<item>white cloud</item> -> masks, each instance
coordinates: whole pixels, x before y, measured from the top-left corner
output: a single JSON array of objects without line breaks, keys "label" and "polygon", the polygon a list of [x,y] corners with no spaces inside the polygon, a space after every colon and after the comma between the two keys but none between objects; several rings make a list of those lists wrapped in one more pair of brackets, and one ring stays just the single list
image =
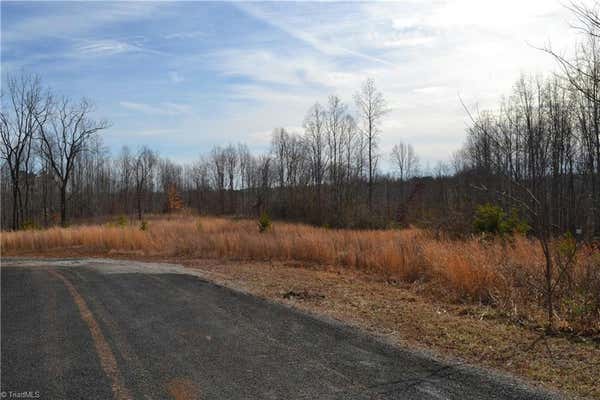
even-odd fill
[{"label": "white cloud", "polygon": [[[233,96],[256,100],[273,115],[289,115],[288,109],[325,101],[328,94],[338,94],[351,103],[353,93],[366,77],[374,77],[392,109],[384,123],[381,141],[382,148],[409,137],[423,156],[433,161],[446,159],[462,144],[467,120],[459,100],[459,95],[470,105],[478,104],[483,108],[497,105],[502,95],[508,93],[522,72],[547,73],[556,69],[555,61],[530,45],[543,45],[549,41],[558,48],[567,49],[575,39],[575,32],[569,28],[569,13],[558,0],[546,0],[494,2],[469,0],[447,0],[439,2],[357,3],[344,4],[344,13],[328,12],[325,4],[305,6],[279,7],[266,3],[238,4],[248,14],[280,30],[282,39],[288,35],[308,45],[313,51],[297,48],[294,53],[271,48],[225,50],[227,56],[218,57],[216,68],[226,74],[237,74],[253,80],[252,84],[231,86]],[[304,116],[301,111],[280,125],[299,124]]]},{"label": "white cloud", "polygon": [[131,44],[115,40],[97,40],[95,41],[89,41],[76,47],[76,50],[79,54],[84,55],[100,56],[105,55],[113,55],[127,52],[138,51],[143,51],[143,49]]},{"label": "white cloud", "polygon": [[119,102],[120,106],[129,110],[140,112],[145,114],[154,115],[167,115],[172,116],[179,115],[183,115],[191,113],[192,107],[188,105],[169,102],[164,102],[157,105],[152,105],[144,103],[131,102],[127,101]]},{"label": "white cloud", "polygon": [[56,37],[69,39],[85,32],[89,32],[98,27],[113,23],[150,17],[164,4],[152,2],[113,2],[109,3],[77,2],[67,2],[61,7],[54,8],[52,13],[28,18],[16,23],[11,23],[8,30],[3,27],[2,34],[3,44],[24,41],[31,41],[41,38],[49,38]]},{"label": "white cloud", "polygon": [[473,0],[452,0],[444,3],[441,7],[433,8],[433,12],[424,19],[425,23],[433,27],[462,27],[467,26],[484,27],[488,29],[509,31],[517,25],[529,25],[533,18],[549,16],[564,11],[563,5],[559,1],[537,0],[507,0],[494,2]]},{"label": "white cloud", "polygon": [[[264,85],[278,85],[281,92],[286,95],[291,96],[298,92],[304,92],[316,86],[333,91],[348,85],[358,84],[360,81],[350,65],[346,67],[338,66],[328,58],[320,57],[308,52],[283,53],[265,49],[235,49],[219,51],[211,55],[213,67],[217,73],[229,76],[238,76],[245,77]],[[293,86],[293,91],[288,90]]]},{"label": "white cloud", "polygon": [[[165,66],[157,69],[159,84],[173,91],[155,101],[140,96],[144,102],[123,101],[119,103],[121,111],[178,118],[163,118],[170,125],[144,127],[150,118],[139,118],[137,132],[157,140],[166,132],[180,132],[169,137],[184,144],[189,141],[207,146],[225,142],[249,141],[251,146],[265,147],[275,126],[299,127],[309,106],[316,101],[325,103],[329,94],[336,94],[352,105],[352,96],[365,78],[372,77],[383,92],[391,109],[382,126],[381,149],[387,149],[400,140],[412,142],[419,153],[433,162],[447,158],[462,142],[467,119],[458,99],[459,93],[469,106],[478,103],[481,108],[497,105],[501,96],[508,93],[521,72],[547,73],[555,68],[554,60],[530,46],[551,42],[556,49],[569,51],[576,35],[569,27],[570,16],[559,0],[508,0],[504,1],[450,0],[404,0],[399,2],[323,3],[237,3],[233,4],[253,19],[248,26],[240,25],[240,31],[262,22],[265,26],[248,33],[248,37],[207,38],[203,30],[185,30],[188,24],[171,33],[159,32],[156,37],[162,46],[175,52],[168,59],[157,57]],[[109,7],[79,3],[69,3],[51,15],[26,19],[3,30],[3,45],[15,47],[19,40],[59,37],[73,40],[101,30],[110,31],[112,23],[156,16],[158,7],[168,7],[168,3],[133,3],[117,2]],[[93,41],[75,41],[77,51],[69,57],[107,56],[132,52],[153,52],[145,47],[152,39],[136,41],[130,37],[105,36]],[[210,81],[210,90],[217,91],[214,102],[219,110],[209,117],[194,115],[191,88],[201,80]],[[202,41],[202,51],[190,52],[183,46]],[[48,55],[31,56],[31,64],[41,63]],[[163,98],[183,99],[186,104],[161,102]]]},{"label": "white cloud", "polygon": [[239,9],[256,18],[264,22],[285,32],[293,37],[306,43],[325,55],[338,56],[349,55],[370,61],[386,65],[393,66],[393,64],[387,60],[364,53],[351,48],[340,45],[338,40],[323,40],[316,34],[314,34],[303,26],[295,26],[293,22],[280,18],[280,15],[275,15],[267,12],[259,7],[250,3],[242,2],[232,4],[237,5]]},{"label": "white cloud", "polygon": [[206,32],[199,30],[194,30],[196,31],[179,32],[167,34],[163,36],[166,39],[193,39],[200,38],[204,36],[206,36]]}]

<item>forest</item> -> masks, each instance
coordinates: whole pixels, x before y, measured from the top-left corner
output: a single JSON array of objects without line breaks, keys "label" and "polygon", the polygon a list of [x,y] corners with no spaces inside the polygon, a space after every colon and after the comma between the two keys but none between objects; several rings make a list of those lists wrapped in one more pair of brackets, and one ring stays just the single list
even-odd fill
[{"label": "forest", "polygon": [[361,229],[418,226],[464,236],[480,229],[473,223],[475,210],[491,206],[497,218],[509,216],[527,226],[526,233],[549,237],[569,232],[579,239],[591,240],[600,233],[600,90],[598,19],[593,8],[573,7],[583,33],[569,58],[558,55],[550,47],[533,51],[544,51],[557,60],[557,72],[545,77],[522,75],[496,106],[487,110],[464,108],[471,121],[463,148],[433,168],[420,169],[419,159],[412,146],[399,140],[389,154],[382,154],[378,146],[382,132],[381,126],[389,110],[384,96],[372,79],[366,79],[351,100],[333,95],[309,108],[303,118],[304,132],[289,132],[283,128],[274,128],[269,152],[254,155],[245,143],[217,145],[211,149],[198,149],[199,159],[192,163],[181,163],[165,158],[149,147],[126,148],[114,155],[103,145],[102,133],[112,125],[108,120],[95,119],[93,103],[88,99],[74,100],[53,92],[45,86],[40,75],[24,71],[8,76],[3,86],[1,121],[1,228],[13,230],[61,225],[109,216],[126,216],[143,220],[145,214],[167,213],[187,209],[203,215],[260,216],[263,212],[276,219],[305,222],[318,226]]},{"label": "forest", "polygon": [[[459,234],[472,232],[473,212],[479,204],[494,203],[508,211],[515,210],[534,228],[542,221],[556,233],[570,232],[591,239],[600,228],[600,118],[598,86],[600,74],[590,63],[589,48],[596,39],[590,35],[588,45],[582,45],[576,66],[570,64],[563,74],[546,78],[522,76],[496,109],[482,111],[473,116],[463,149],[428,171],[419,169],[419,158],[410,144],[399,142],[388,155],[378,152],[379,126],[386,113],[385,99],[372,80],[367,80],[355,97],[359,115],[349,115],[347,103],[332,95],[323,105],[316,103],[306,113],[303,133],[274,129],[269,153],[253,155],[244,143],[215,146],[193,163],[183,164],[164,158],[150,148],[124,149],[114,156],[103,146],[101,132],[110,126],[110,122],[92,120],[92,103],[60,98],[47,90],[38,76],[25,73],[10,78],[3,96],[2,121],[2,228],[7,229],[48,226],[110,215],[124,215],[143,220],[143,215],[189,208],[201,214],[253,216],[266,212],[274,218],[301,221],[321,226],[357,228],[380,228],[413,225],[446,230]],[[383,170],[378,164],[387,159],[393,169]]]}]

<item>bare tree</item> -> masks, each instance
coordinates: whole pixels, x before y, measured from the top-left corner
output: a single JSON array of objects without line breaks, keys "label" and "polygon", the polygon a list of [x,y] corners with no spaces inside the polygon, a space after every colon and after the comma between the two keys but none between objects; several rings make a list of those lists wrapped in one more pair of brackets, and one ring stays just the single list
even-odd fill
[{"label": "bare tree", "polygon": [[153,171],[158,159],[154,152],[144,145],[139,151],[135,159],[134,174],[136,197],[136,204],[138,219],[142,221],[143,213],[143,198],[144,194],[148,189],[149,184],[152,178]]},{"label": "bare tree", "polygon": [[391,152],[391,159],[398,172],[398,176],[401,181],[403,181],[410,178],[416,174],[418,170],[418,158],[411,144],[406,144],[401,142],[401,143],[394,145]]},{"label": "bare tree", "polygon": [[257,189],[256,202],[253,206],[253,208],[258,216],[260,213],[267,208],[269,201],[269,197],[272,180],[272,167],[271,169],[272,160],[270,156],[266,155],[262,155],[256,160],[255,179]]},{"label": "bare tree", "polygon": [[325,137],[325,112],[318,102],[310,108],[304,120],[305,138],[309,152],[309,156],[312,182],[316,189],[317,219],[320,221],[322,217],[322,185],[327,167],[324,152],[326,142]]},{"label": "bare tree", "polygon": [[115,162],[115,167],[119,174],[120,180],[119,184],[120,188],[120,203],[125,213],[129,213],[130,209],[130,192],[132,187],[134,170],[136,161],[133,156],[129,147],[127,146],[123,146]]},{"label": "bare tree", "polygon": [[355,100],[358,110],[360,119],[362,123],[362,130],[367,140],[368,164],[368,202],[369,210],[372,211],[373,182],[376,171],[377,146],[377,142],[379,131],[379,126],[383,117],[387,112],[386,103],[382,93],[377,90],[373,79],[367,79],[363,84],[362,88],[355,96]]},{"label": "bare tree", "polygon": [[[384,227],[391,217],[391,201],[398,192],[405,205],[419,197],[419,208],[412,209],[411,222],[435,223],[451,213],[463,223],[455,231],[466,232],[475,206],[490,199],[489,193],[474,195],[470,188],[475,184],[486,184],[495,192],[504,193],[500,205],[505,208],[517,203],[513,198],[524,202],[520,209],[539,207],[535,199],[543,203],[550,236],[567,231],[583,232],[582,236],[590,238],[598,234],[600,201],[599,145],[600,119],[600,51],[592,24],[582,29],[587,38],[577,46],[574,58],[566,60],[565,71],[551,80],[522,78],[497,110],[478,113],[477,120],[469,130],[465,148],[455,157],[453,177],[441,169],[427,168],[429,176],[410,181],[414,189],[404,197],[404,181],[413,176],[416,168],[416,157],[410,145],[397,144],[390,156],[399,173],[378,180],[377,141],[385,108],[383,96],[368,79],[356,95],[357,115],[352,117],[342,99],[331,95],[325,107],[315,104],[305,116],[303,135],[279,129],[275,131],[269,155],[252,155],[246,145],[219,147],[197,164],[182,164],[157,157],[155,178],[151,173],[146,184],[138,156],[125,153],[114,158],[102,152],[82,151],[75,158],[68,156],[69,131],[83,132],[76,113],[65,112],[77,105],[51,102],[45,123],[41,115],[36,117],[33,135],[41,141],[8,141],[14,125],[12,108],[2,107],[2,131],[4,159],[1,166],[2,227],[9,227],[12,207],[15,227],[30,217],[37,222],[56,219],[61,193],[74,207],[69,216],[73,218],[119,213],[131,206],[141,218],[143,213],[160,210],[168,194],[177,191],[180,199],[205,213],[253,214],[254,208],[278,217],[339,226]],[[21,157],[17,168],[6,159],[19,153],[32,155]],[[17,176],[18,184],[12,184],[11,171]],[[75,148],[87,148],[84,144],[73,143]],[[44,134],[37,132],[45,124]]]},{"label": "bare tree", "polygon": [[[483,182],[473,186],[493,196],[500,202],[518,208],[526,214],[544,255],[545,261],[542,283],[532,285],[543,295],[547,314],[547,327],[550,332],[554,327],[555,312],[560,303],[557,298],[560,286],[564,281],[563,267],[557,254],[555,238],[562,231],[560,226],[569,227],[568,223],[560,221],[566,214],[565,209],[576,212],[581,202],[576,200],[575,177],[572,172],[575,162],[574,157],[578,152],[574,150],[574,130],[576,126],[571,116],[572,102],[570,95],[553,79],[547,82],[522,77],[516,84],[514,94],[503,111],[499,113],[487,113],[473,117],[465,107],[474,125],[469,131],[470,138],[466,150],[470,155],[473,171],[484,171]],[[589,188],[585,181],[586,174],[580,174],[581,186],[585,193]],[[584,145],[581,154],[585,160],[587,151]],[[568,189],[572,192],[565,196],[564,191]],[[569,199],[561,203],[560,198]]]},{"label": "bare tree", "polygon": [[252,155],[247,145],[239,142],[237,149],[239,162],[239,175],[241,195],[241,209],[242,213],[246,212],[247,208],[247,200],[248,190],[251,184],[251,180],[250,176],[252,168]]},{"label": "bare tree", "polygon": [[286,180],[286,162],[285,162],[289,137],[288,132],[283,128],[275,128],[272,134],[271,145],[272,152],[276,163],[279,190],[282,194],[285,186]]},{"label": "bare tree", "polygon": [[36,115],[36,121],[39,132],[40,150],[42,155],[49,165],[59,185],[60,197],[60,221],[64,227],[67,223],[67,191],[73,170],[75,159],[86,150],[87,141],[95,134],[101,130],[106,129],[110,124],[106,121],[95,121],[89,117],[94,108],[85,98],[76,104],[67,98],[62,99],[52,103],[52,116],[48,125],[43,116]]},{"label": "bare tree", "polygon": [[225,151],[220,147],[218,146],[213,148],[211,155],[211,163],[213,179],[214,185],[219,194],[220,211],[221,215],[225,213],[225,170],[227,161]]},{"label": "bare tree", "polygon": [[600,92],[600,10],[597,3],[593,6],[580,2],[572,2],[567,7],[572,13],[576,21],[573,27],[583,34],[583,40],[575,46],[575,53],[569,57],[558,53],[549,46],[542,49],[554,57],[563,70],[564,78],[569,84],[580,96],[579,104],[582,109],[580,114],[581,134],[581,140],[586,150],[585,173],[591,189],[591,196],[589,200],[589,231],[594,231],[600,227]]},{"label": "bare tree", "polygon": [[337,222],[340,218],[343,171],[344,161],[343,157],[344,133],[344,125],[346,121],[347,111],[347,107],[339,97],[330,95],[326,112],[326,129],[328,169],[328,176],[331,187],[331,194],[334,212]]},{"label": "bare tree", "polygon": [[[9,170],[12,189],[12,229],[19,229],[28,206],[33,141],[39,126],[45,126],[49,115],[50,107],[50,95],[43,92],[39,76],[22,73],[18,76],[11,75],[7,79],[7,85],[8,93],[2,93],[2,108],[0,112],[0,132],[1,142],[0,155],[5,160]],[[25,201],[23,197],[22,184],[25,184]]]},{"label": "bare tree", "polygon": [[226,174],[228,178],[229,184],[229,212],[234,214],[235,210],[235,192],[234,194],[235,186],[235,178],[237,173],[238,163],[239,160],[236,148],[231,144],[224,149],[225,165]]}]

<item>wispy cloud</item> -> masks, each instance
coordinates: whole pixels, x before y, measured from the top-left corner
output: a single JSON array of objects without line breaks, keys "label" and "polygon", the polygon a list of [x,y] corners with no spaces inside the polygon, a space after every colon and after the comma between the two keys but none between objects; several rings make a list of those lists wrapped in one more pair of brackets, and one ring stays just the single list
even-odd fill
[{"label": "wispy cloud", "polygon": [[189,114],[192,110],[192,107],[186,104],[181,104],[169,102],[164,102],[157,105],[154,105],[143,103],[132,102],[126,101],[119,102],[120,106],[129,110],[151,115],[165,115],[172,116]]},{"label": "wispy cloud", "polygon": [[143,134],[148,142],[161,146],[161,138],[168,136],[178,151],[191,151],[190,142],[198,149],[229,141],[246,141],[259,148],[267,148],[271,131],[274,126],[300,127],[307,108],[316,101],[325,103],[329,94],[337,94],[352,107],[352,96],[366,77],[374,78],[392,110],[383,123],[380,144],[383,152],[399,140],[411,141],[421,155],[438,161],[462,144],[466,119],[456,95],[459,91],[468,104],[479,103],[482,108],[496,104],[500,95],[507,92],[521,72],[547,73],[555,66],[552,60],[526,44],[550,42],[559,49],[569,49],[574,40],[568,29],[568,17],[559,0],[478,0],[405,0],[394,2],[275,3],[91,2],[22,3],[2,2],[2,73],[24,67],[44,74],[44,79],[59,92],[96,98],[121,135],[106,137],[119,145],[128,139],[134,146]]},{"label": "wispy cloud", "polygon": [[304,42],[324,54],[332,56],[346,56],[351,55],[369,61],[394,67],[393,63],[385,59],[373,56],[363,52],[341,46],[334,40],[324,40],[305,29],[293,26],[289,21],[282,21],[279,15],[271,15],[258,6],[254,4],[243,2],[233,3],[241,10],[251,16],[279,29],[295,38]]},{"label": "wispy cloud", "polygon": [[165,52],[148,47],[145,43],[146,41],[144,37],[137,37],[133,39],[122,39],[118,38],[102,39],[73,39],[75,45],[72,51],[66,55],[77,56],[108,56],[126,53],[143,53],[152,54],[160,56],[168,56]]},{"label": "wispy cloud", "polygon": [[116,40],[112,40],[101,40],[87,41],[77,46],[76,47],[76,52],[82,55],[101,56],[108,55],[106,56],[130,52],[142,52],[147,50],[135,45]]},{"label": "wispy cloud", "polygon": [[[32,41],[42,38],[51,38],[55,37],[69,39],[85,32],[90,32],[99,27],[106,26],[110,24],[151,17],[164,4],[153,2],[113,2],[109,3],[99,2],[69,2],[54,6],[50,3],[39,3],[38,8],[42,10],[39,14],[11,24],[9,31],[3,28],[2,35],[3,43],[11,43],[25,41]],[[52,12],[48,13],[43,12],[44,7],[52,7]]]},{"label": "wispy cloud", "polygon": [[[256,87],[262,86],[264,93],[268,93],[271,99],[277,91],[280,97],[290,98],[302,93],[311,92],[315,97],[322,93],[333,92],[340,94],[348,93],[349,89],[356,89],[367,74],[372,75],[382,68],[378,65],[366,71],[351,64],[337,63],[329,58],[306,51],[284,52],[261,48],[263,49],[236,49],[222,50],[211,54],[212,67],[219,75],[245,78],[252,82],[242,84],[236,83],[231,87],[244,88],[249,86]],[[263,97],[255,97],[255,100],[261,100]]]},{"label": "wispy cloud", "polygon": [[199,30],[195,30],[193,31],[181,32],[171,33],[163,35],[164,38],[169,40],[174,39],[193,39],[203,37],[207,35],[208,34],[204,31]]}]

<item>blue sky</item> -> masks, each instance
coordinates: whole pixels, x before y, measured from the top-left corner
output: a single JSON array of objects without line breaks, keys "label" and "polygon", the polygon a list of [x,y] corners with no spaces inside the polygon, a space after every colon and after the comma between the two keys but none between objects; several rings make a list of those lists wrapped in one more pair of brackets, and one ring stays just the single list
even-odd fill
[{"label": "blue sky", "polygon": [[257,151],[267,150],[271,129],[281,126],[300,132],[305,112],[316,100],[325,103],[329,94],[337,94],[352,106],[352,96],[366,77],[373,77],[392,108],[382,126],[381,151],[386,152],[398,141],[412,143],[424,161],[444,160],[463,143],[466,119],[458,99],[458,93],[470,105],[484,108],[496,104],[522,72],[545,74],[557,69],[552,59],[531,47],[548,44],[567,53],[577,35],[568,25],[573,20],[558,0],[505,1],[445,0],[424,1],[410,0],[391,3],[303,3],[115,2],[1,2],[1,54],[2,76],[23,69],[41,75],[45,84],[62,94],[93,99],[98,117],[108,118],[113,126],[104,133],[104,142],[115,152],[123,145],[135,146],[146,144],[175,160],[191,161],[217,144],[244,141]]}]

